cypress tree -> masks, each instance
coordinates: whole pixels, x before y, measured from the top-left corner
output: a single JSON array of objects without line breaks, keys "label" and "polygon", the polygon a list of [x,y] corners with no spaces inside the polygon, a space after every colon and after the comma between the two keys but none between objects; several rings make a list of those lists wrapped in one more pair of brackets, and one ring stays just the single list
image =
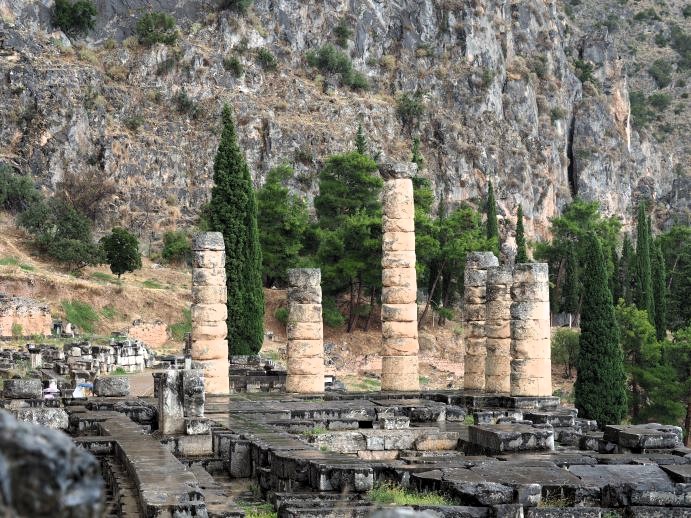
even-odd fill
[{"label": "cypress tree", "polygon": [[520,203],[517,212],[516,236],[517,252],[516,259],[516,263],[525,263],[529,261],[527,254],[526,246],[526,242],[524,232],[523,215],[523,211],[522,206]]},{"label": "cypress tree", "polygon": [[652,281],[654,289],[654,308],[655,312],[654,319],[657,340],[661,341],[666,338],[667,318],[667,292],[665,264],[663,255],[659,243],[654,242],[651,254],[652,264]]},{"label": "cypress tree", "polygon": [[637,241],[636,245],[637,269],[637,276],[636,280],[637,292],[637,308],[647,310],[650,321],[653,322],[655,313],[654,308],[654,302],[652,290],[652,284],[650,252],[650,239],[648,221],[646,216],[644,204],[640,203],[638,208],[637,223]]},{"label": "cypress tree", "polygon": [[488,184],[487,206],[486,213],[487,218],[486,229],[486,234],[488,239],[496,238],[497,245],[499,242],[499,235],[497,217],[496,202],[492,183],[491,180]]},{"label": "cypress tree", "polygon": [[214,163],[214,185],[209,205],[206,213],[210,230],[221,232],[224,236],[226,255],[228,325],[228,340],[233,354],[240,355],[258,353],[263,341],[264,296],[262,286],[262,259],[258,233],[256,200],[248,167],[238,142],[230,107],[226,103],[222,113],[223,130]]},{"label": "cypress tree", "polygon": [[625,388],[626,378],[623,362],[623,354],[619,344],[619,334],[610,290],[607,285],[607,271],[601,245],[594,233],[589,233],[585,240],[585,257],[584,270],[589,273],[583,279],[583,306],[581,312],[581,321],[580,350],[577,363],[578,372],[575,387],[575,403],[580,416],[596,420],[601,428],[608,424],[618,424],[626,414],[627,402]]},{"label": "cypress tree", "polygon": [[563,288],[563,302],[562,311],[573,315],[578,313],[579,309],[579,287],[578,264],[574,243],[570,240],[567,245],[566,263],[565,270],[565,278]]},{"label": "cypress tree", "polygon": [[419,137],[414,137],[412,147],[412,156],[411,161],[418,166],[418,173],[422,170],[424,163],[424,159],[420,151],[420,141]]},{"label": "cypress tree", "polygon": [[358,125],[355,141],[356,150],[359,154],[363,155],[367,155],[368,145],[361,122]]},{"label": "cypress tree", "polygon": [[625,234],[622,249],[622,253],[620,261],[619,270],[620,287],[619,289],[620,297],[623,298],[627,305],[633,304],[632,276],[633,276],[635,269],[635,256],[629,236]]},{"label": "cypress tree", "polygon": [[613,268],[612,274],[610,280],[610,289],[612,293],[613,302],[617,303],[622,296],[621,290],[620,267],[620,259],[615,248],[612,248],[611,253],[612,257],[611,257]]}]

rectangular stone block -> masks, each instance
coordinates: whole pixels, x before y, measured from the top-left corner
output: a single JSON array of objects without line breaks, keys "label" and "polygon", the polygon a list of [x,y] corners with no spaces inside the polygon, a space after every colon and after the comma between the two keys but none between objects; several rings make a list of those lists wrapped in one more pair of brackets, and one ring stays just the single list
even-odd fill
[{"label": "rectangular stone block", "polygon": [[498,425],[473,425],[469,427],[469,441],[473,444],[478,445],[490,453],[516,452],[521,451],[548,450],[554,450],[554,432],[550,429],[536,428],[528,425],[516,424],[502,424]]},{"label": "rectangular stone block", "polygon": [[540,282],[545,283],[549,282],[548,271],[548,265],[545,263],[523,263],[515,265],[513,275],[514,279],[514,283],[518,284],[523,283],[529,283]]},{"label": "rectangular stone block", "polygon": [[191,290],[192,296],[192,304],[226,304],[227,300],[227,288],[225,283],[217,286],[201,286],[193,285]]},{"label": "rectangular stone block", "polygon": [[412,181],[409,179],[392,179],[385,182],[383,188],[383,213],[392,218],[404,219],[414,217],[414,202]]},{"label": "rectangular stone block", "polygon": [[293,393],[320,393],[324,392],[324,375],[297,375],[288,375],[286,379],[286,392]]},{"label": "rectangular stone block", "polygon": [[381,310],[381,319],[384,321],[408,322],[417,321],[417,315],[418,311],[417,304],[383,304]]},{"label": "rectangular stone block", "polygon": [[417,339],[418,335],[417,321],[409,322],[402,322],[384,321],[382,324],[382,335],[385,340],[391,338],[412,338]]},{"label": "rectangular stone block", "polygon": [[416,289],[416,268],[385,268],[382,272],[382,284],[386,287],[406,287],[412,289]]},{"label": "rectangular stone block", "polygon": [[316,323],[310,322],[288,322],[286,329],[288,340],[323,340],[323,327],[321,322]]},{"label": "rectangular stone block", "polygon": [[382,251],[415,251],[415,232],[388,232],[383,234],[382,243]]},{"label": "rectangular stone block", "polygon": [[551,336],[551,329],[549,324],[549,320],[511,320],[511,335],[512,339],[531,340],[550,340]]},{"label": "rectangular stone block", "polygon": [[319,287],[321,282],[321,270],[318,268],[293,268],[287,270],[288,278],[288,282],[291,287],[302,288],[310,288]]},{"label": "rectangular stone block", "polygon": [[324,373],[324,362],[322,357],[304,357],[300,358],[289,358],[287,364],[287,371],[288,375],[320,375],[323,381]]},{"label": "rectangular stone block", "polygon": [[465,304],[463,308],[463,316],[465,321],[485,321],[486,309],[485,304]]},{"label": "rectangular stone block", "polygon": [[417,338],[384,338],[382,344],[382,356],[413,356],[418,354],[419,348],[419,344]]},{"label": "rectangular stone block", "polygon": [[193,268],[209,268],[224,269],[226,260],[225,253],[224,251],[217,251],[205,250],[203,251],[193,251]]},{"label": "rectangular stone block", "polygon": [[518,359],[549,359],[551,356],[550,344],[549,340],[544,339],[540,340],[519,340],[511,339],[511,357]]},{"label": "rectangular stone block", "polygon": [[415,289],[400,287],[382,287],[382,303],[387,304],[412,304],[416,303],[416,296],[417,294]]},{"label": "rectangular stone block", "polygon": [[414,218],[391,218],[386,215],[383,215],[382,220],[382,233],[395,232],[415,232],[415,227]]},{"label": "rectangular stone block", "polygon": [[216,304],[191,304],[191,316],[193,322],[203,322],[213,321],[218,322],[227,320],[227,305],[218,303]]},{"label": "rectangular stone block", "polygon": [[226,395],[230,393],[229,384],[229,363],[226,354],[226,358],[198,361],[202,367],[204,372],[204,381],[205,391],[207,395]]},{"label": "rectangular stone block", "polygon": [[322,300],[322,293],[321,286],[313,286],[309,287],[288,287],[288,299],[291,303],[312,304],[321,304]]},{"label": "rectangular stone block", "polygon": [[226,276],[225,269],[206,269],[193,269],[192,274],[192,286],[226,286]]},{"label": "rectangular stone block", "polygon": [[386,269],[389,268],[415,268],[416,262],[416,255],[414,251],[398,251],[394,252],[384,252],[382,258],[382,268]]},{"label": "rectangular stone block", "polygon": [[497,357],[504,357],[511,358],[511,343],[510,339],[504,338],[499,339],[495,338],[487,338],[485,343],[487,354],[488,356]]},{"label": "rectangular stone block", "polygon": [[487,338],[502,339],[511,339],[511,329],[510,320],[505,321],[500,321],[495,323],[488,321],[485,322],[485,328]]},{"label": "rectangular stone block", "polygon": [[543,283],[520,283],[514,284],[511,288],[511,296],[513,300],[520,301],[549,302],[549,284],[545,282]]},{"label": "rectangular stone block", "polygon": [[205,394],[204,375],[203,370],[185,370],[182,374],[183,404],[185,411],[185,416],[189,418],[196,417],[204,417]]},{"label": "rectangular stone block", "polygon": [[464,287],[475,287],[486,288],[486,280],[487,274],[486,270],[480,270],[466,269],[464,273]]},{"label": "rectangular stone block", "polygon": [[513,302],[510,309],[511,318],[515,320],[538,320],[549,321],[550,317],[549,310],[549,302],[531,302],[527,301],[525,302]]},{"label": "rectangular stone block", "polygon": [[226,358],[228,357],[228,345],[227,340],[223,339],[209,340],[197,340],[193,339],[191,353],[193,360],[214,360]]},{"label": "rectangular stone block", "polygon": [[294,302],[289,303],[289,321],[295,322],[314,323],[322,323],[322,308],[321,304],[305,304]]},{"label": "rectangular stone block", "polygon": [[511,301],[502,302],[504,301],[493,301],[486,304],[486,315],[485,320],[490,321],[510,321],[510,311]]},{"label": "rectangular stone block", "polygon": [[287,346],[287,354],[288,358],[323,357],[324,352],[323,341],[321,340],[289,340]]},{"label": "rectangular stone block", "polygon": [[214,341],[225,340],[227,336],[227,326],[226,321],[220,321],[216,322],[194,322],[192,328],[192,336],[193,340]]}]

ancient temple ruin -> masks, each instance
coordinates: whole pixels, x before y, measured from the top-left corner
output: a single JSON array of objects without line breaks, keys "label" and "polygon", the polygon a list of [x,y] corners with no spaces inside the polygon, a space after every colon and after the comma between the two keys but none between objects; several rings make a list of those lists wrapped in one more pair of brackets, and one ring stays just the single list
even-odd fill
[{"label": "ancient temple ruin", "polygon": [[413,189],[412,176],[416,170],[414,164],[385,164],[380,167],[380,172],[385,181],[383,194],[382,245],[382,333],[383,337],[382,360],[382,390],[419,390],[418,360],[417,293]]},{"label": "ancient temple ruin", "polygon": [[203,367],[205,388],[208,393],[217,394],[229,394],[227,324],[227,294],[225,264],[225,247],[222,234],[218,232],[206,232],[195,235],[193,241],[192,301],[191,311],[192,321],[192,359]]}]

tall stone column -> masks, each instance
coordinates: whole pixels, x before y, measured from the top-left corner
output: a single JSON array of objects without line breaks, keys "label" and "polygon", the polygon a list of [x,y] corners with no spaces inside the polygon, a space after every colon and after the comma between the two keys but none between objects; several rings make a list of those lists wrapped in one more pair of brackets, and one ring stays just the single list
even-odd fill
[{"label": "tall stone column", "polygon": [[499,266],[491,268],[487,271],[486,290],[486,317],[485,326],[487,354],[485,364],[485,391],[489,393],[506,394],[510,393],[511,351],[510,309],[511,305],[511,290],[513,279],[513,273],[510,267]]},{"label": "tall stone column", "polygon": [[498,259],[492,252],[470,252],[467,256],[464,274],[464,311],[465,333],[465,347],[464,386],[465,390],[481,391],[485,389],[485,362],[487,353],[486,348],[485,320],[486,316],[486,286],[488,269],[498,266]]},{"label": "tall stone column", "polygon": [[510,390],[512,396],[530,396],[535,397],[552,395],[551,372],[550,328],[548,266],[544,263],[528,263],[515,265],[513,284],[511,290],[511,383]]},{"label": "tall stone column", "polygon": [[227,329],[227,295],[224,242],[223,235],[219,232],[206,232],[194,235],[193,242],[192,303],[191,309],[192,323],[192,341],[191,352],[192,360],[203,366],[205,391],[209,394],[229,394],[229,375]]},{"label": "tall stone column", "polygon": [[387,391],[399,390],[406,391],[419,391],[418,352],[416,258],[415,249],[414,206],[412,177],[415,172],[414,164],[399,163],[380,165],[380,172],[385,181],[383,192],[382,291],[382,328],[383,340],[382,363],[382,390]]},{"label": "tall stone column", "polygon": [[321,277],[320,269],[304,269],[288,269],[289,288],[288,292],[289,314],[287,328],[287,368],[286,391],[300,393],[319,393],[324,392],[324,359],[323,336]]}]

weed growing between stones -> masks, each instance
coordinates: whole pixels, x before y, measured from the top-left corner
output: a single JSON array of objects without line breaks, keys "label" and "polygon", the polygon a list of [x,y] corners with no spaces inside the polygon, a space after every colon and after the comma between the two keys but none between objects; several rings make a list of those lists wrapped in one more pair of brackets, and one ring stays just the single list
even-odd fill
[{"label": "weed growing between stones", "polygon": [[374,502],[382,504],[409,505],[438,505],[443,506],[450,505],[454,505],[454,502],[450,500],[442,494],[434,492],[419,492],[399,487],[389,484],[381,484],[376,486],[368,492],[369,498]]},{"label": "weed growing between stones", "polygon": [[302,432],[302,435],[309,437],[314,437],[325,434],[329,431],[324,427],[316,427]]}]

